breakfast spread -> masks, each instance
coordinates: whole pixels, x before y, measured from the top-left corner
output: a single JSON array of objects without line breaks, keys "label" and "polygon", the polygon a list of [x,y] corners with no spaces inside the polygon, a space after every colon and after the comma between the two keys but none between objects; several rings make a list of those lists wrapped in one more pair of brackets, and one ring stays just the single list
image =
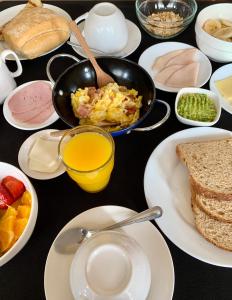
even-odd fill
[{"label": "breakfast spread", "polygon": [[61,161],[59,160],[58,153],[58,146],[59,140],[54,138],[55,139],[49,139],[45,137],[41,136],[39,136],[35,141],[29,153],[28,164],[29,168],[34,171],[50,173],[54,172],[59,168]]},{"label": "breakfast spread", "polygon": [[208,19],[203,25],[203,29],[209,34],[217,38],[225,41],[232,42],[232,20],[218,19]]},{"label": "breakfast spread", "polygon": [[176,150],[179,159],[187,166],[190,176],[190,182],[192,194],[192,206],[194,214],[196,226],[199,232],[209,241],[221,248],[232,251],[232,222],[231,213],[232,189],[232,177],[231,179],[232,169],[231,161],[232,153],[232,138],[222,138],[224,139],[184,143],[177,145]]},{"label": "breakfast spread", "polygon": [[43,8],[40,0],[30,0],[22,11],[17,14],[14,18],[2,26],[1,31],[0,39],[5,41],[11,49],[27,58],[32,59],[37,57],[53,49],[67,40],[70,36],[68,22],[64,17],[57,14],[51,10],[46,8]]},{"label": "breakfast spread", "polygon": [[139,117],[139,112],[142,105],[142,96],[138,96],[138,92],[134,89],[128,89],[124,86],[120,86],[116,83],[110,83],[105,86],[97,89],[94,87],[87,87],[83,89],[79,88],[75,93],[71,94],[71,101],[74,114],[80,121],[80,125],[93,125],[104,126],[105,130],[113,131],[127,127],[137,121]]},{"label": "breakfast spread", "polygon": [[9,250],[18,239],[22,233],[27,223],[30,214],[31,204],[31,197],[29,192],[25,188],[24,183],[12,176],[7,176],[2,179],[0,186],[0,256],[4,254],[8,250]]},{"label": "breakfast spread", "polygon": [[150,31],[162,37],[167,37],[172,36],[172,35],[177,33],[182,30],[181,24],[182,26],[183,22],[183,17],[180,16],[179,13],[175,13],[174,11],[165,11],[161,12],[153,13],[147,17],[145,27]]},{"label": "breakfast spread", "polygon": [[181,95],[178,101],[177,107],[177,111],[179,115],[185,118],[192,120],[200,121],[205,122],[212,122],[215,118],[217,114],[217,110],[214,101],[209,97],[205,94],[195,93],[187,93]]},{"label": "breakfast spread", "polygon": [[199,63],[197,60],[197,48],[187,48],[185,49],[175,50],[158,57],[154,62],[152,68],[155,74],[154,79],[157,83],[171,87],[175,87],[179,88],[189,86],[196,86],[199,70]]},{"label": "breakfast spread", "polygon": [[232,88],[231,90],[232,84],[232,76],[230,76],[223,79],[215,81],[215,85],[222,97],[231,104],[232,104]]},{"label": "breakfast spread", "polygon": [[13,118],[18,121],[29,124],[40,124],[46,121],[54,112],[54,108],[52,102],[52,93],[51,86],[48,82],[38,81],[37,81],[25,86],[18,91],[9,99],[8,106]]},{"label": "breakfast spread", "polygon": [[[82,85],[74,84],[68,92],[61,86],[58,90],[59,96],[66,94],[67,103],[61,103],[61,106],[68,103],[69,111],[73,119],[85,127],[103,127],[104,134],[88,131],[64,135],[60,140],[42,136],[37,136],[26,155],[26,163],[29,169],[33,171],[49,174],[56,172],[60,168],[61,158],[68,174],[83,190],[92,193],[99,192],[108,184],[114,165],[114,142],[112,136],[112,132],[126,128],[139,120],[142,101],[148,105],[141,112],[148,110],[150,105],[156,93],[150,88],[148,102],[141,96],[139,91],[144,92],[140,87],[136,88],[136,81],[131,74],[131,89],[119,83],[110,83],[98,89],[83,76],[87,83]],[[176,146],[177,157],[188,167],[191,191],[191,202],[196,228],[203,237],[218,247],[232,252],[232,138],[182,143]],[[0,39],[4,40],[9,47],[26,58],[34,59],[48,52],[69,39],[70,33],[68,22],[65,18],[46,8],[42,7],[40,0],[30,0],[26,7],[12,19],[0,28]],[[0,259],[13,247],[23,233],[32,213],[32,197],[23,182],[12,176],[5,176],[0,183]],[[200,66],[199,50],[187,44],[187,48],[166,52],[161,50],[153,62],[155,56],[150,59],[155,83],[172,88],[194,87],[199,85],[199,79],[204,71]],[[11,115],[16,121],[26,124],[41,124],[48,120],[55,111],[52,100],[52,88],[50,84],[44,81],[36,81],[18,90],[6,101]],[[216,102],[204,93],[185,93],[178,98],[177,111],[179,115],[186,119],[204,122],[213,122],[218,114]],[[151,32],[165,38],[171,37],[184,29],[184,17],[170,10],[148,14],[145,27]],[[204,30],[211,35],[221,40],[232,42],[232,21],[225,19],[208,19],[203,26]],[[219,80],[214,82],[220,94],[232,105],[232,76]],[[120,65],[115,71],[123,74],[122,81],[129,75]],[[108,289],[107,275],[103,269],[104,280]],[[89,255],[92,259],[99,254],[92,251]],[[93,281],[99,289],[99,282],[94,275]],[[117,251],[111,245],[107,251]],[[118,269],[118,277],[121,281],[121,270]],[[125,264],[129,271],[130,265],[129,260]],[[98,275],[99,263],[94,270]],[[146,86],[146,80],[141,80],[142,84]],[[150,84],[154,86],[152,79]]]}]

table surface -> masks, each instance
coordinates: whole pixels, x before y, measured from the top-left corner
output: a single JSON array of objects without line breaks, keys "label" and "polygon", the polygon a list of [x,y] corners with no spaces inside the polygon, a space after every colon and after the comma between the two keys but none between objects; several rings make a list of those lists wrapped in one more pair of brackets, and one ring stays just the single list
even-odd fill
[{"label": "table surface", "polygon": [[[171,105],[172,111],[170,118],[164,125],[159,128],[147,133],[137,132],[115,138],[116,150],[116,162],[110,183],[104,191],[93,195],[83,191],[65,174],[52,180],[42,181],[31,179],[38,196],[39,210],[37,222],[33,234],[23,250],[4,266],[0,268],[0,300],[37,300],[45,299],[43,279],[46,258],[50,247],[54,239],[63,226],[78,214],[93,207],[105,205],[117,205],[127,207],[139,211],[147,208],[143,186],[143,180],[145,165],[152,151],[163,139],[172,134],[189,127],[178,122],[174,113],[174,106],[175,94],[157,90],[157,98],[166,100]],[[232,269],[213,266],[193,258],[178,248],[163,235],[169,247],[173,259],[175,271],[175,286],[173,299],[178,300],[186,299],[197,300],[230,300],[232,296],[232,287],[231,283]],[[1,143],[0,160],[18,166],[18,151],[23,141],[34,132],[16,129],[7,123],[0,108],[0,137]],[[16,79],[18,85],[28,81],[40,79],[47,79],[45,68],[48,60],[53,55],[61,52],[75,54],[71,47],[64,45],[56,51],[38,59],[22,62],[23,68],[23,74]],[[52,2],[53,5],[59,6],[65,10],[74,18],[89,10],[94,4],[89,1],[83,1],[72,2],[66,1],[64,2]],[[140,55],[147,47],[160,42],[147,34],[140,27],[142,34],[142,40],[138,49],[127,58],[137,62]],[[135,13],[134,3],[127,1],[116,1],[117,6],[123,11],[127,19],[131,20],[139,26]],[[173,40],[188,43],[195,46],[194,25],[194,20],[190,27],[183,33]],[[223,110],[221,117],[216,127],[232,130],[231,115]],[[164,113],[163,108],[157,104],[144,125],[150,124],[161,117]],[[59,119],[56,123],[52,124],[49,128],[63,129],[67,126]],[[0,2],[0,11],[19,3],[7,2]],[[59,74],[66,66],[60,63],[55,73]],[[211,2],[199,3],[199,10],[210,3]],[[212,62],[213,71],[222,65]],[[203,87],[208,88],[208,83]]]}]

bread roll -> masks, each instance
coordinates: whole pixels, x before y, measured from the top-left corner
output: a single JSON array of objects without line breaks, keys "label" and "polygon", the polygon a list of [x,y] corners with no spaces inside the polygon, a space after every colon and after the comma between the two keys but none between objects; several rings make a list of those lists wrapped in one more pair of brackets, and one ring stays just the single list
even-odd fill
[{"label": "bread roll", "polygon": [[49,9],[41,7],[26,6],[24,9],[9,22],[3,26],[2,30],[2,34],[3,38],[10,48],[20,54],[30,59],[35,58],[51,50],[67,40],[70,34],[68,20],[64,17],[56,14],[56,13]]}]

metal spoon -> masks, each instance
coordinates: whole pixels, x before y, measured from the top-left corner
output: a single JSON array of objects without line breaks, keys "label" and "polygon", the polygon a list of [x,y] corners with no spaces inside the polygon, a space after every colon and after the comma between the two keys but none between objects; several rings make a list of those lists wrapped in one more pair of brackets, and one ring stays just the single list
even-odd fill
[{"label": "metal spoon", "polygon": [[63,232],[63,233],[58,236],[54,243],[54,246],[57,252],[65,254],[75,253],[77,249],[80,245],[86,238],[90,238],[92,235],[101,231],[111,230],[119,228],[128,225],[141,222],[152,220],[158,218],[162,215],[162,210],[160,206],[155,206],[139,213],[137,213],[126,219],[103,228],[99,229],[93,229],[95,230],[80,227],[72,228]]},{"label": "metal spoon", "polygon": [[76,23],[74,22],[76,21],[71,21],[69,24],[69,26],[71,30],[75,35],[75,36],[82,47],[93,66],[95,70],[96,74],[98,87],[102,87],[108,84],[109,83],[113,83],[115,82],[113,78],[108,74],[102,70],[102,69],[98,64],[86,41]]}]

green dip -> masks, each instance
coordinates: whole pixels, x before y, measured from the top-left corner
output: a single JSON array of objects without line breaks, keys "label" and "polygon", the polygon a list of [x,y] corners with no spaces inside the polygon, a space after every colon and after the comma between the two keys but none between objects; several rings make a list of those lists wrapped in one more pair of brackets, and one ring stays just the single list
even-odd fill
[{"label": "green dip", "polygon": [[210,122],[214,121],[215,117],[216,117],[217,113],[216,107],[214,101],[205,94],[195,93],[187,93],[180,96],[177,106],[177,110],[178,114],[184,118],[186,118],[192,120],[206,122]]}]

